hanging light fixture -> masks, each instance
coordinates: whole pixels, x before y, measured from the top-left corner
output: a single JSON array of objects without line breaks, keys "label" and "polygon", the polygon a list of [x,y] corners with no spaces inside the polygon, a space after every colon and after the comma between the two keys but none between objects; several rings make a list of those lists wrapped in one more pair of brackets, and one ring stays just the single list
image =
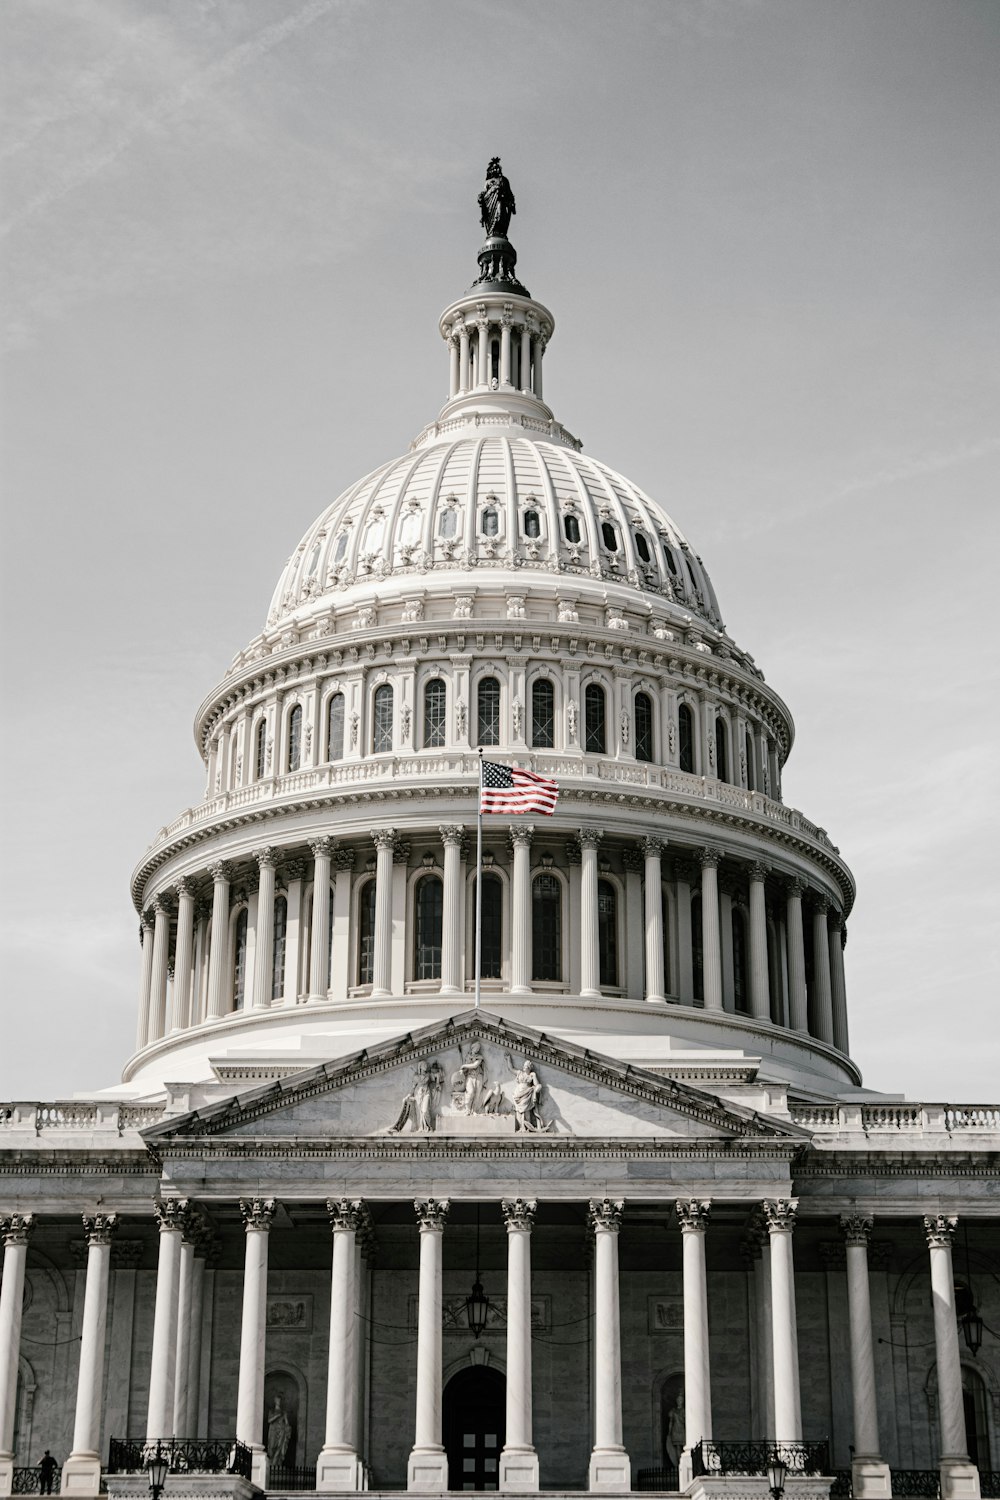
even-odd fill
[{"label": "hanging light fixture", "polygon": [[773,1448],[767,1462],[767,1474],[770,1493],[774,1500],[781,1500],[784,1491],[787,1472],[787,1467],[778,1448]]},{"label": "hanging light fixture", "polygon": [[169,1462],[168,1453],[163,1450],[161,1443],[157,1440],[155,1452],[148,1455],[146,1466],[148,1475],[149,1489],[152,1500],[159,1500],[165,1487],[169,1469]]},{"label": "hanging light fixture", "polygon": [[967,1220],[963,1220],[963,1228],[965,1252],[967,1285],[967,1299],[966,1304],[960,1315],[963,1334],[967,1346],[973,1356],[977,1356],[983,1340],[984,1322],[976,1307],[972,1289],[971,1276],[971,1266],[969,1257]]},{"label": "hanging light fixture", "polygon": [[475,1278],[471,1293],[466,1300],[466,1310],[469,1329],[477,1340],[486,1328],[489,1312],[489,1300],[484,1292],[480,1277],[480,1208],[477,1203],[476,1214],[476,1265]]}]

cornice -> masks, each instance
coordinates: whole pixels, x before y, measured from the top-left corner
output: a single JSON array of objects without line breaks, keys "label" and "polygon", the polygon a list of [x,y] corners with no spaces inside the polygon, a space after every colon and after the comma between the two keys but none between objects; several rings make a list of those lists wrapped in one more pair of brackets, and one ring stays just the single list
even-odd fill
[{"label": "cornice", "polygon": [[938,1148],[928,1151],[840,1151],[835,1148],[818,1150],[810,1148],[798,1161],[795,1176],[805,1179],[865,1176],[880,1178],[905,1178],[934,1177],[994,1179],[1000,1177],[1000,1152],[990,1151],[971,1153],[965,1150],[952,1154]]},{"label": "cornice", "polygon": [[[791,1165],[801,1148],[794,1143],[753,1139],[726,1141],[652,1140],[624,1141],[619,1138],[580,1139],[575,1137],[533,1138],[529,1141],[463,1140],[427,1137],[411,1140],[395,1137],[363,1137],[340,1140],[298,1138],[294,1141],[210,1139],[199,1137],[195,1139],[175,1139],[162,1146],[161,1162],[234,1159],[260,1161],[279,1159],[348,1161],[362,1163],[369,1161],[433,1161],[490,1160],[550,1162],[554,1159],[593,1160],[604,1162],[658,1159],[674,1159],[716,1161],[737,1157],[741,1162],[754,1158]],[[666,1184],[666,1201],[676,1198],[676,1185]]]}]

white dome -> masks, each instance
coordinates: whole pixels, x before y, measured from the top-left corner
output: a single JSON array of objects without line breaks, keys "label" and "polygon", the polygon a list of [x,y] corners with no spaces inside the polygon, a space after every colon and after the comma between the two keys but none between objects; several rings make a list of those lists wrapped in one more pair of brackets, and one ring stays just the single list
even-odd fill
[{"label": "white dome", "polygon": [[672,519],[637,486],[606,465],[580,453],[564,439],[530,434],[528,418],[498,413],[491,420],[507,430],[486,435],[435,436],[412,452],[385,464],[345,491],[310,527],[282,573],[268,613],[268,628],[329,606],[332,594],[360,586],[369,593],[378,580],[411,575],[463,574],[459,587],[468,587],[468,570],[517,569],[598,579],[653,594],[721,628],[718,604],[707,572]]}]

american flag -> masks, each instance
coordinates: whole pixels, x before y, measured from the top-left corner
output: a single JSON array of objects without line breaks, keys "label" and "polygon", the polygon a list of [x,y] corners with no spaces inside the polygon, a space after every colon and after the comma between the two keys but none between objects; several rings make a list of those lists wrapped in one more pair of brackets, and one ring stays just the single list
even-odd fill
[{"label": "american flag", "polygon": [[524,769],[483,761],[481,765],[481,786],[480,813],[522,814],[536,812],[546,815],[553,813],[558,795],[558,783]]}]

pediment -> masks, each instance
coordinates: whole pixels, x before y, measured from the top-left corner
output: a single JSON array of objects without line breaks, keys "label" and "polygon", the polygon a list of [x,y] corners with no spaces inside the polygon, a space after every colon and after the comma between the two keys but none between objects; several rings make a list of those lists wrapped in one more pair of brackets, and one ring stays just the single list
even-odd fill
[{"label": "pediment", "polygon": [[209,1137],[262,1142],[368,1139],[524,1139],[563,1137],[614,1139],[806,1141],[807,1133],[723,1102],[701,1091],[524,1027],[516,1027],[489,1012],[474,1010],[346,1058],[315,1066],[229,1099],[149,1127],[142,1134],[153,1149],[169,1149],[169,1142]]}]

